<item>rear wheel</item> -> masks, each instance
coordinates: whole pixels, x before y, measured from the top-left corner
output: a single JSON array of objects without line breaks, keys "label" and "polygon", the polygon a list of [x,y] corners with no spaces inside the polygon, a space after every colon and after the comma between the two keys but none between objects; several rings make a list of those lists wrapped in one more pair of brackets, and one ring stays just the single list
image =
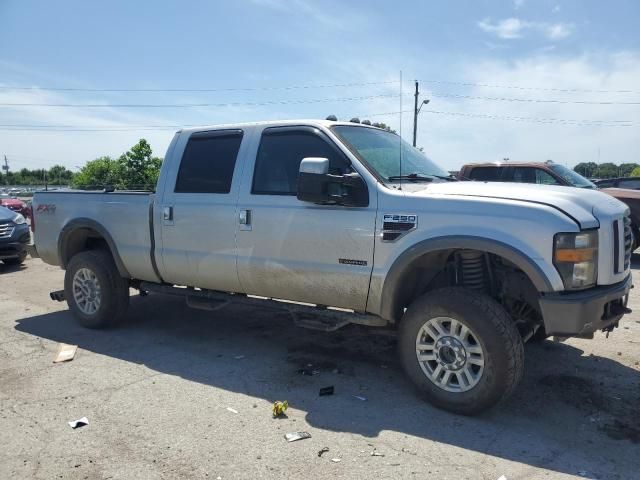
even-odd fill
[{"label": "rear wheel", "polygon": [[92,250],[81,252],[72,257],[67,267],[65,275],[65,295],[69,308],[82,325],[89,328],[103,328],[114,325],[124,317],[129,303],[129,288],[128,281],[120,276],[114,261],[109,252],[102,250]]},{"label": "rear wheel", "polygon": [[440,408],[456,413],[468,415],[476,414],[493,406],[510,395],[523,376],[524,352],[522,340],[516,327],[506,311],[493,299],[474,291],[453,287],[432,291],[418,298],[407,310],[400,324],[399,339],[400,356],[404,369],[413,382],[432,404]]}]

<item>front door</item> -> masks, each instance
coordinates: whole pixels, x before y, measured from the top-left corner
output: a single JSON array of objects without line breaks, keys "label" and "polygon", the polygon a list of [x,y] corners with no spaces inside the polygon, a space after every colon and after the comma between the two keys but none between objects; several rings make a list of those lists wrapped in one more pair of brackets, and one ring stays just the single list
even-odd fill
[{"label": "front door", "polygon": [[358,208],[315,204],[299,201],[296,196],[296,185],[300,161],[306,157],[321,157],[330,159],[330,173],[339,174],[353,171],[350,161],[328,136],[316,128],[302,126],[298,127],[272,127],[263,130],[255,154],[249,154],[239,200],[238,253],[238,272],[243,292],[282,299],[361,310],[365,309],[373,261],[376,196],[370,192],[369,206]]}]

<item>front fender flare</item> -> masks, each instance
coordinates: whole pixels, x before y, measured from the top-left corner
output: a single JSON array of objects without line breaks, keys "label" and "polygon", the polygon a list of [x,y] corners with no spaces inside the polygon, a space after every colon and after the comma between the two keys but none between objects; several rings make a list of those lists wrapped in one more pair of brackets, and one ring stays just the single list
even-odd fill
[{"label": "front fender flare", "polygon": [[527,255],[510,245],[496,240],[479,237],[459,235],[453,235],[424,240],[413,245],[402,253],[393,263],[384,280],[380,297],[379,316],[392,321],[398,321],[402,314],[401,305],[397,305],[398,293],[402,287],[401,280],[403,275],[411,265],[413,261],[426,254],[441,250],[458,249],[472,249],[494,254],[505,258],[521,269],[528,277],[539,292],[546,292],[553,291],[553,285],[541,268]]}]

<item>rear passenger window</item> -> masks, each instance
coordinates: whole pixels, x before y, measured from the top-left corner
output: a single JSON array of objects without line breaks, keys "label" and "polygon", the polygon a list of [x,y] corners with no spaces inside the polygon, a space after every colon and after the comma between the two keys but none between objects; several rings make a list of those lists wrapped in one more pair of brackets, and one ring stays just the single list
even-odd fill
[{"label": "rear passenger window", "polygon": [[242,139],[242,131],[234,130],[232,131],[200,132],[192,134],[185,149],[180,166],[175,187],[175,193],[229,193],[237,156]]},{"label": "rear passenger window", "polygon": [[500,167],[476,167],[471,170],[469,177],[471,180],[484,181],[500,181],[501,171]]},{"label": "rear passenger window", "polygon": [[512,182],[521,183],[533,183],[533,184],[537,183],[536,169],[527,167],[517,167],[513,169],[513,177]]},{"label": "rear passenger window", "polygon": [[310,131],[302,130],[294,131],[287,129],[279,132],[275,129],[270,132],[268,128],[263,134],[258,152],[254,171],[252,193],[257,194],[286,195],[296,195],[297,189],[297,180],[301,159],[308,157],[319,157],[328,158],[330,162],[330,174],[342,174],[347,173],[349,162],[339,150],[320,134]]}]

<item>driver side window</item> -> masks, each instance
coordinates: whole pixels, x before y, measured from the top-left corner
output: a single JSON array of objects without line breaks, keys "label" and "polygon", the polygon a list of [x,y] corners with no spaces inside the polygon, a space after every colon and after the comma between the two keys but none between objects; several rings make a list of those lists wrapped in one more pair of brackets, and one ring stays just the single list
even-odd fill
[{"label": "driver side window", "polygon": [[253,179],[252,194],[271,195],[288,195],[295,196],[297,192],[297,181],[300,163],[304,157],[317,157],[328,158],[330,163],[330,169],[329,173],[338,175],[347,173],[349,169],[349,162],[343,154],[317,131],[304,130],[281,129],[267,129],[263,132],[256,160]]}]

